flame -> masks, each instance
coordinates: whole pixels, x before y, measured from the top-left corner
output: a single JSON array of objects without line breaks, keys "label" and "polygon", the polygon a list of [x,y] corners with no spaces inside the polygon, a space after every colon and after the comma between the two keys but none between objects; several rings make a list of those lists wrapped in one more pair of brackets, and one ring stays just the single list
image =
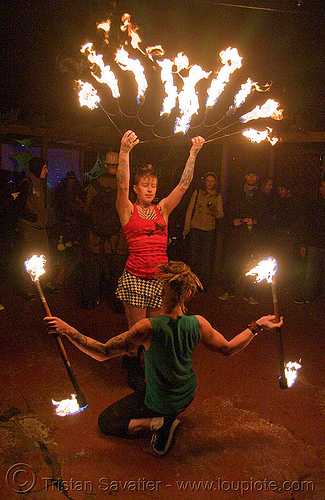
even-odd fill
[{"label": "flame", "polygon": [[278,267],[277,261],[273,257],[268,257],[261,261],[253,268],[244,275],[249,276],[254,276],[256,277],[255,281],[258,283],[265,279],[268,283],[272,283]]},{"label": "flame", "polygon": [[34,282],[40,279],[38,278],[45,273],[44,265],[46,261],[44,255],[36,256],[38,255],[33,255],[32,257],[24,262],[25,268],[26,270],[30,275],[31,278]]},{"label": "flame", "polygon": [[100,98],[97,94],[97,90],[88,82],[84,82],[80,80],[77,81],[77,82],[79,86],[79,91],[78,95],[80,104],[80,106],[86,106],[90,109],[92,110],[98,107],[99,101],[100,103]]},{"label": "flame", "polygon": [[236,48],[229,47],[225,50],[220,52],[219,54],[221,61],[224,66],[220,69],[216,78],[212,80],[211,84],[207,92],[208,96],[206,103],[207,108],[214,106],[229,80],[230,76],[234,71],[242,66],[242,57],[240,57]]},{"label": "flame", "polygon": [[165,93],[166,91],[166,96],[164,99],[162,108],[160,112],[160,115],[166,114],[170,114],[172,110],[176,105],[178,93],[177,88],[174,84],[172,69],[174,62],[166,58],[162,60],[157,60],[157,64],[161,67],[161,79],[164,85]]},{"label": "flame", "polygon": [[86,408],[84,407],[80,407],[77,401],[76,396],[75,394],[71,394],[71,399],[67,399],[57,402],[52,399],[52,404],[56,407],[55,411],[58,416],[64,416],[71,415],[84,410]]},{"label": "flame", "polygon": [[[88,52],[88,59],[92,64],[96,64],[101,70],[101,75],[99,78],[94,71],[90,74],[100,83],[106,84],[110,89],[114,98],[119,98],[120,94],[117,80],[114,74],[109,65],[105,65],[103,59],[103,54],[97,54],[93,47],[93,43],[87,43],[81,47],[80,52],[84,53]],[[94,109],[93,107],[89,109]]]},{"label": "flame", "polygon": [[154,55],[160,57],[161,57],[166,53],[161,45],[156,45],[154,46],[148,46],[146,49],[146,53],[147,55],[150,60],[154,61]]},{"label": "flame", "polygon": [[272,99],[268,99],[261,107],[257,106],[251,111],[241,116],[239,119],[243,124],[251,120],[262,118],[270,117],[277,120],[281,120],[283,117],[282,112],[283,114],[283,109],[277,109],[280,104]]},{"label": "flame", "polygon": [[271,144],[272,146],[277,143],[279,139],[276,137],[269,137],[269,134],[272,133],[273,129],[269,127],[267,127],[267,129],[263,131],[259,131],[253,128],[246,129],[242,131],[242,135],[249,139],[251,142],[255,142],[259,143],[267,139]]},{"label": "flame", "polygon": [[288,387],[292,387],[292,386],[295,382],[298,374],[297,372],[301,367],[300,363],[294,362],[289,361],[285,366],[285,376],[287,380],[287,383]]},{"label": "flame", "polygon": [[190,68],[188,77],[183,77],[184,84],[182,90],[179,94],[178,97],[180,112],[181,116],[176,119],[174,130],[175,133],[180,132],[186,133],[189,127],[192,116],[198,112],[199,106],[199,102],[197,94],[195,90],[196,84],[203,78],[208,78],[211,72],[205,72],[199,65],[195,65]]},{"label": "flame", "polygon": [[259,86],[257,82],[253,82],[249,77],[246,82],[247,83],[242,84],[240,89],[234,97],[234,104],[230,106],[228,111],[227,114],[233,114],[239,108],[240,108],[245,101],[248,95],[255,91],[255,90],[259,92],[265,92],[269,90],[270,86],[269,84],[266,84],[264,89],[263,89]]},{"label": "flame", "polygon": [[139,44],[142,41],[140,37],[137,32],[139,28],[131,22],[131,15],[127,13],[124,13],[121,19],[123,23],[120,28],[123,32],[127,30],[128,34],[131,39],[131,46],[135,49],[139,50],[140,52],[144,54],[144,53],[140,47],[139,48]]},{"label": "flame", "polygon": [[122,47],[116,52],[115,61],[123,71],[130,71],[134,74],[138,87],[137,100],[139,104],[144,97],[144,95],[146,90],[148,86],[146,78],[144,73],[144,69],[139,60],[140,59],[134,59],[130,58],[128,52]]},{"label": "flame", "polygon": [[111,26],[111,22],[109,19],[105,21],[97,24],[97,29],[102,29],[107,34],[110,30]]}]

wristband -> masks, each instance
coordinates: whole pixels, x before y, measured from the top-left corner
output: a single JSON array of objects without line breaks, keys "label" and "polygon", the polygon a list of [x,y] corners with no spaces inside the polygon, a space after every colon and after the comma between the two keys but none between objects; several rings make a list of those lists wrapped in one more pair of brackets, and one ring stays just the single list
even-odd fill
[{"label": "wristband", "polygon": [[263,327],[262,327],[254,321],[252,321],[248,326],[247,328],[251,330],[251,331],[254,335],[255,336],[263,330]]}]

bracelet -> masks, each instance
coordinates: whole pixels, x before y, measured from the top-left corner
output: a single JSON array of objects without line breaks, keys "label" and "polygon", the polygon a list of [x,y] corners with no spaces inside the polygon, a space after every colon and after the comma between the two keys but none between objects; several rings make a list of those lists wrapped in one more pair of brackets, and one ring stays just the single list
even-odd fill
[{"label": "bracelet", "polygon": [[251,331],[254,335],[255,336],[263,330],[263,327],[258,324],[254,321],[252,321],[248,326],[247,328],[251,330]]}]

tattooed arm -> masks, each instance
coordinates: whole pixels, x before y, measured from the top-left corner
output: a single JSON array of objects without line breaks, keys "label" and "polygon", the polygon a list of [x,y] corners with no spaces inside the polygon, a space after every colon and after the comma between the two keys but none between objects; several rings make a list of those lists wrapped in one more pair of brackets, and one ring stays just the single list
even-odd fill
[{"label": "tattooed arm", "polygon": [[179,183],[174,189],[167,197],[160,201],[158,205],[161,210],[166,222],[169,215],[172,211],[178,204],[191,183],[193,176],[196,157],[198,153],[202,147],[205,141],[200,135],[196,137],[191,139],[192,143],[189,156],[184,169]]},{"label": "tattooed arm", "polygon": [[97,360],[102,361],[136,350],[140,345],[144,345],[147,350],[149,348],[151,339],[151,324],[148,319],[144,319],[132,326],[130,330],[114,337],[110,339],[104,344],[82,334],[67,323],[57,317],[45,317],[44,321],[47,327],[48,332],[59,336],[64,335],[77,347],[83,352]]},{"label": "tattooed arm", "polygon": [[139,140],[134,132],[129,130],[122,136],[119,157],[119,161],[116,175],[117,183],[117,195],[116,206],[122,226],[127,223],[131,214],[132,204],[129,198],[130,169],[129,159],[130,153],[134,146],[138,144]]}]

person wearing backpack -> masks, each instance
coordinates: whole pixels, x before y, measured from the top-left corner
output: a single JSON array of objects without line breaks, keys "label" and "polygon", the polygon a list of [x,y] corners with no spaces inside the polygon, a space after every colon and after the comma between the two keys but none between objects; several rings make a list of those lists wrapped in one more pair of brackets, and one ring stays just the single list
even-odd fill
[{"label": "person wearing backpack", "polygon": [[123,310],[115,296],[117,282],[124,268],[127,255],[127,246],[125,237],[123,233],[116,208],[117,185],[116,180],[116,174],[118,159],[118,154],[114,152],[108,152],[105,157],[105,173],[90,181],[87,190],[85,209],[87,224],[86,236],[84,244],[81,284],[81,297],[82,305],[88,309],[92,309],[99,304],[101,296],[101,289],[104,279],[109,283],[108,289],[111,302],[116,312]]},{"label": "person wearing backpack", "polygon": [[[142,319],[148,317],[155,317],[159,314],[162,304],[161,285],[155,278],[158,265],[168,262],[167,254],[168,232],[168,218],[173,209],[178,205],[192,181],[196,157],[205,142],[203,138],[199,136],[191,139],[192,144],[188,158],[179,183],[168,196],[161,200],[157,205],[153,204],[157,190],[157,173],[152,165],[148,165],[137,170],[133,189],[136,195],[136,200],[133,204],[129,197],[130,169],[129,159],[130,151],[140,142],[133,130],[129,130],[122,136],[117,173],[117,198],[116,205],[122,228],[126,237],[129,252],[124,271],[119,280],[116,295],[123,303],[128,322],[129,328]],[[128,371],[128,383],[131,388],[137,389],[144,385],[144,375],[139,353],[129,354],[124,359],[124,364]]]}]

